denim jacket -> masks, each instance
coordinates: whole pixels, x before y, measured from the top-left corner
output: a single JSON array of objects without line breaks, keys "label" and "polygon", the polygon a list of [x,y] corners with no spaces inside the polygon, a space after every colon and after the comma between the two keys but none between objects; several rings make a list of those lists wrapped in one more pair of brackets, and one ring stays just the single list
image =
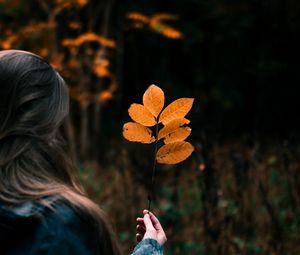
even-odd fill
[{"label": "denim jacket", "polygon": [[163,255],[163,249],[162,247],[156,240],[152,239],[144,239],[136,246],[132,255]]},{"label": "denim jacket", "polygon": [[[39,203],[31,202],[22,203],[17,206],[0,205],[0,254],[3,255],[83,255],[94,255],[96,250],[95,241],[88,220],[76,211],[65,203],[61,201],[55,204],[55,210],[51,210],[50,208]],[[145,239],[136,246],[132,255],[163,255],[162,247],[155,240],[149,239]],[[52,199],[50,197],[50,204]]]}]

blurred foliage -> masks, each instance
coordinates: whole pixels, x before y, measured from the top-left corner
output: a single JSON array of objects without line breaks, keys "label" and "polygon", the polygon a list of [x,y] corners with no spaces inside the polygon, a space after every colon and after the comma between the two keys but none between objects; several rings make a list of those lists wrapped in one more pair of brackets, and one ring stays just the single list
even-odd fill
[{"label": "blurred foliage", "polygon": [[[300,239],[299,235],[300,227],[300,194],[299,190],[300,174],[299,170],[300,164],[299,157],[300,147],[277,141],[265,141],[251,145],[246,141],[237,141],[231,140],[220,144],[204,143],[206,149],[202,148],[202,144],[197,144],[196,155],[193,159],[177,166],[158,166],[155,189],[154,212],[158,214],[167,232],[168,240],[166,247],[166,254],[244,254],[255,255],[284,254],[293,255],[300,254]],[[135,217],[141,213],[141,208],[147,207],[147,195],[149,191],[152,158],[146,159],[140,166],[137,162],[148,153],[148,148],[143,149],[131,146],[125,150],[123,145],[119,146],[113,145],[107,150],[105,168],[100,167],[96,164],[87,166],[81,169],[81,177],[85,187],[89,193],[93,197],[108,211],[114,220],[125,251],[129,253],[135,244],[133,228]],[[199,164],[205,164],[206,170],[199,170]]]},{"label": "blurred foliage", "polygon": [[42,56],[63,75],[70,87],[71,105],[71,114],[64,131],[70,143],[73,155],[78,162],[81,178],[89,194],[108,211],[117,227],[120,239],[127,254],[133,248],[135,219],[147,203],[147,195],[150,189],[150,176],[152,148],[141,147],[124,141],[121,136],[122,124],[128,121],[127,110],[130,104],[136,101],[151,83],[159,84],[168,95],[166,105],[174,98],[195,97],[195,103],[189,117],[193,131],[190,140],[197,147],[189,160],[177,166],[162,166],[157,171],[154,210],[162,220],[168,235],[166,254],[192,254],[293,255],[300,254],[299,237],[300,229],[299,122],[299,65],[298,56],[300,20],[299,16],[300,2],[296,0],[210,0],[151,0],[147,1],[133,0],[122,1],[114,0],[0,0],[0,49],[16,48],[32,51]]}]

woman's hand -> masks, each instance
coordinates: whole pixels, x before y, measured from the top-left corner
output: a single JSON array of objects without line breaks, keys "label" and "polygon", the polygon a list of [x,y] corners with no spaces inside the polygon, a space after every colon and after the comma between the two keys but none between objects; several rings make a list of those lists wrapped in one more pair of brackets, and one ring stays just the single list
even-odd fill
[{"label": "woman's hand", "polygon": [[147,210],[143,210],[144,216],[145,217],[141,218],[137,218],[137,228],[136,226],[137,231],[136,238],[138,242],[139,242],[144,239],[150,238],[155,240],[161,245],[163,245],[167,240],[165,233],[158,219],[156,218],[154,214]]}]

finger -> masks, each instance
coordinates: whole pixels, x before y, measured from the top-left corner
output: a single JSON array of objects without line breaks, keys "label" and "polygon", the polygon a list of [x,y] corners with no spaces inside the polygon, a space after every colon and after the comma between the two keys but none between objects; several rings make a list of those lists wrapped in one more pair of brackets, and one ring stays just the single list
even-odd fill
[{"label": "finger", "polygon": [[150,218],[152,222],[155,229],[158,230],[163,229],[159,221],[155,215],[151,212],[148,210],[144,209],[143,211],[144,215],[149,214],[150,216]]},{"label": "finger", "polygon": [[138,234],[143,238],[146,233],[145,231],[141,231],[143,232],[139,232],[135,233]]},{"label": "finger", "polygon": [[138,233],[143,234],[147,231],[146,230],[144,226],[138,225],[137,225],[136,229]]},{"label": "finger", "polygon": [[163,229],[162,225],[161,225],[159,220],[158,220],[154,214],[150,213],[150,217],[154,227],[156,230],[163,230]]},{"label": "finger", "polygon": [[151,230],[155,230],[155,229],[150,218],[150,215],[149,214],[145,214],[144,217],[144,222],[146,229],[146,231]]},{"label": "finger", "polygon": [[141,229],[146,230],[145,227],[145,225],[138,224],[136,227],[136,229]]},{"label": "finger", "polygon": [[139,223],[144,221],[144,219],[139,217],[135,219],[137,220],[136,221]]},{"label": "finger", "polygon": [[138,234],[143,238],[146,233],[145,231],[141,231],[140,233],[139,231],[135,234]]},{"label": "finger", "polygon": [[143,238],[144,237],[139,234],[136,234],[136,238],[137,242],[140,242]]},{"label": "finger", "polygon": [[139,220],[137,220],[137,225],[141,225],[145,230],[146,228],[145,229],[144,219],[139,218],[141,219]]}]

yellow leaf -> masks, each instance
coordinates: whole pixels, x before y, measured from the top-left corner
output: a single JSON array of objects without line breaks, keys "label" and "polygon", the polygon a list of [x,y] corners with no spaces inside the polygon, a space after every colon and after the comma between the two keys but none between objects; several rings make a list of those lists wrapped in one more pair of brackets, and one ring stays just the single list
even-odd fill
[{"label": "yellow leaf", "polygon": [[187,127],[183,127],[179,128],[173,132],[168,134],[165,138],[164,141],[165,144],[169,144],[171,143],[184,141],[190,134],[191,132],[191,128]]},{"label": "yellow leaf", "polygon": [[159,123],[161,122],[165,125],[173,120],[183,118],[190,110],[193,104],[194,99],[192,98],[181,98],[179,99],[178,99],[173,102],[166,107],[161,114],[159,119]]},{"label": "yellow leaf", "polygon": [[153,84],[146,90],[143,96],[143,103],[146,108],[156,117],[158,116],[162,109],[164,105],[164,99],[165,101],[164,93],[159,87]]},{"label": "yellow leaf", "polygon": [[194,151],[194,147],[189,143],[187,142],[176,142],[174,143],[166,144],[159,149],[156,155],[156,159],[158,163],[165,164],[176,164],[183,161],[190,156],[193,151]]},{"label": "yellow leaf", "polygon": [[150,111],[148,111],[146,107],[140,104],[133,103],[135,104],[131,104],[130,109],[129,107],[128,112],[131,118],[136,122],[145,126],[154,126],[156,123],[155,117],[153,115]]},{"label": "yellow leaf", "polygon": [[132,122],[128,122],[123,125],[123,136],[128,140],[134,142],[139,142],[148,144],[154,142],[155,140],[154,136],[152,136],[152,131],[148,128],[140,124]]},{"label": "yellow leaf", "polygon": [[162,139],[164,137],[173,132],[185,124],[189,124],[191,122],[187,119],[183,118],[179,119],[176,119],[170,122],[159,131],[158,136],[158,140]]}]

